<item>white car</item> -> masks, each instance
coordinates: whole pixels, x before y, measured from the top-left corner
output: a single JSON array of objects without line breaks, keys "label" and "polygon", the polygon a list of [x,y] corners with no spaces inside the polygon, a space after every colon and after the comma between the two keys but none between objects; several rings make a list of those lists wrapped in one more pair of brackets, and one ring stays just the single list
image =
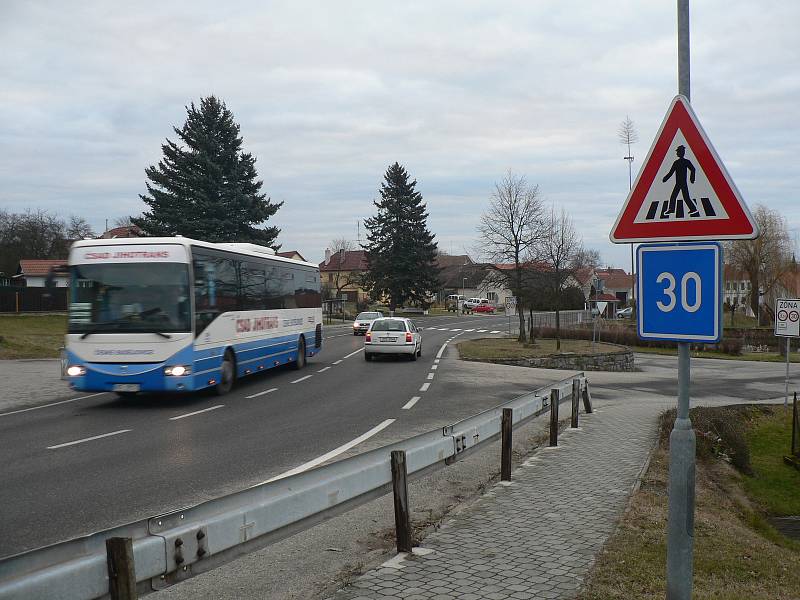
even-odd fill
[{"label": "white car", "polygon": [[377,318],[371,325],[365,336],[364,355],[366,361],[371,361],[374,355],[383,354],[407,355],[410,360],[415,360],[422,355],[422,341],[421,328],[416,327],[410,319],[399,317]]},{"label": "white car", "polygon": [[373,311],[371,312],[362,312],[358,314],[353,324],[353,335],[365,334],[374,320],[383,317],[383,314],[379,311]]},{"label": "white car", "polygon": [[469,310],[473,310],[481,305],[490,305],[489,299],[485,298],[470,298],[464,302],[464,307]]},{"label": "white car", "polygon": [[625,307],[627,308],[623,308],[616,311],[616,317],[619,318],[628,318],[632,317],[633,313],[633,308],[631,307]]}]

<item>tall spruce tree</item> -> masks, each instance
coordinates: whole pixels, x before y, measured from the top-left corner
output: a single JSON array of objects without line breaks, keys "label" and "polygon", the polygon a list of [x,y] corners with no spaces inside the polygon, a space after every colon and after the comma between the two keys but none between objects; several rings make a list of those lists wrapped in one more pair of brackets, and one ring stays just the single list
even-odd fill
[{"label": "tall spruce tree", "polygon": [[394,311],[398,305],[411,301],[425,305],[429,297],[438,287],[438,269],[435,262],[437,248],[433,235],[427,228],[427,212],[421,194],[415,190],[416,180],[410,181],[407,171],[397,161],[386,170],[380,191],[380,200],[373,201],[378,210],[376,215],[365,220],[368,242],[363,247],[366,251],[368,266],[365,284],[374,297],[388,297],[390,310]]},{"label": "tall spruce tree", "polygon": [[259,227],[275,214],[282,203],[272,203],[261,190],[262,182],[258,180],[253,154],[243,152],[239,126],[223,101],[211,96],[201,99],[199,109],[192,103],[187,109],[187,120],[181,128],[172,127],[179,139],[178,143],[168,140],[162,145],[163,157],[156,166],[146,168],[148,194],[139,196],[151,208],[140,217],[130,220],[150,235],[163,236],[181,235],[214,242],[223,241],[250,242],[273,247],[280,230],[276,227]]}]

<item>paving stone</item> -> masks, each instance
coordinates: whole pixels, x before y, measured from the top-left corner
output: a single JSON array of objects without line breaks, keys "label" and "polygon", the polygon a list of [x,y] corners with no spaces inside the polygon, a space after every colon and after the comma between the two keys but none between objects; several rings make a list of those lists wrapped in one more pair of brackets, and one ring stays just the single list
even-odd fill
[{"label": "paving stone", "polygon": [[352,585],[336,593],[335,600],[375,600],[401,597],[405,600],[442,600],[569,599],[574,598],[601,547],[613,530],[655,438],[657,417],[661,409],[657,404],[616,402],[603,405],[600,413],[581,415],[582,432],[560,436],[558,450],[537,452],[535,459],[514,471],[512,487],[496,486],[472,505],[446,521],[441,528],[426,538],[425,546],[435,551],[433,555],[409,557],[402,569],[379,568],[362,576]]}]

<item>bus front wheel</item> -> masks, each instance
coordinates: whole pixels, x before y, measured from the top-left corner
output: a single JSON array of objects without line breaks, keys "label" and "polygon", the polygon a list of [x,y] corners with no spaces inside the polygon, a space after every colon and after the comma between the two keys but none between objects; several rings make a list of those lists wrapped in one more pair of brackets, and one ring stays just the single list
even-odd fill
[{"label": "bus front wheel", "polygon": [[305,341],[303,337],[301,336],[298,342],[297,359],[291,364],[295,370],[300,370],[305,366],[306,362],[306,356]]},{"label": "bus front wheel", "polygon": [[215,392],[220,396],[228,393],[232,388],[235,381],[235,360],[233,354],[230,349],[225,352],[221,367],[220,379],[215,388]]}]

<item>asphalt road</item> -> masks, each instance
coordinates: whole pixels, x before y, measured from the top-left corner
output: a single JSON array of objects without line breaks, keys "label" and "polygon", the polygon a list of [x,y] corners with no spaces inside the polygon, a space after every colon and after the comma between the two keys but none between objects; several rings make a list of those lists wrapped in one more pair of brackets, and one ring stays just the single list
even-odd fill
[{"label": "asphalt road", "polygon": [[[491,398],[472,398],[457,385],[439,385],[448,363],[435,358],[447,341],[506,332],[507,318],[472,315],[418,319],[423,328],[423,357],[417,361],[382,359],[367,363],[363,358],[363,337],[355,337],[345,328],[328,328],[323,353],[310,360],[305,370],[277,369],[243,379],[231,393],[221,398],[208,393],[185,396],[145,396],[122,400],[111,394],[99,394],[69,402],[0,414],[0,507],[0,557],[184,507],[259,483],[289,471],[314,465],[314,460],[333,452],[338,457],[376,443],[389,443],[469,415],[497,403]],[[519,384],[497,382],[495,387],[505,399],[526,391]]]}]

